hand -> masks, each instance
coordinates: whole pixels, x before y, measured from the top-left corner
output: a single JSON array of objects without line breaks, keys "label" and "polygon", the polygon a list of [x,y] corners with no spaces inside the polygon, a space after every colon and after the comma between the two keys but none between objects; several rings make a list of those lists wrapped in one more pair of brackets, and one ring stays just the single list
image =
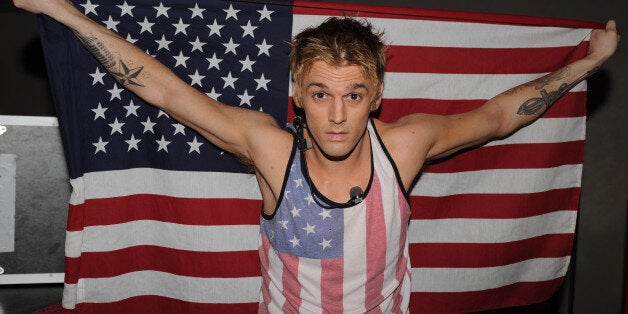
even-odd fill
[{"label": "hand", "polygon": [[606,29],[597,29],[592,31],[591,35],[587,57],[596,61],[596,63],[600,65],[613,55],[617,47],[620,37],[619,33],[617,30],[615,20],[609,20],[606,25]]}]

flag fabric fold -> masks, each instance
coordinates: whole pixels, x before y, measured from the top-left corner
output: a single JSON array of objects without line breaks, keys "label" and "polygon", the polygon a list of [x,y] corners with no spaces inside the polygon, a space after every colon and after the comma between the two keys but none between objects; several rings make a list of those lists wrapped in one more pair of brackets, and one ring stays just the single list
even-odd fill
[{"label": "flag fabric fold", "polygon": [[[261,283],[259,259],[257,254],[261,198],[254,175],[246,172],[230,154],[222,151],[194,132],[122,88],[80,44],[69,30],[48,18],[39,19],[47,65],[73,190],[69,206],[66,240],[66,266],[63,308],[80,312],[256,312]],[[590,30],[602,26],[596,23],[535,17],[294,1],[123,1],[77,0],[73,3],[86,15],[109,28],[165,64],[190,85],[223,103],[267,112],[283,125],[293,116],[288,58],[291,37],[306,27],[320,23],[329,16],[351,16],[369,19],[376,29],[384,30],[389,46],[383,105],[378,117],[388,123],[408,113],[452,114],[476,108],[494,95],[552,71],[586,55]],[[411,191],[412,215],[409,231],[412,272],[411,312],[467,312],[535,303],[549,298],[561,284],[569,266],[577,216],[585,134],[586,85],[584,81],[562,98],[538,121],[508,137],[428,165]],[[132,71],[137,67],[130,61],[123,70]]]}]

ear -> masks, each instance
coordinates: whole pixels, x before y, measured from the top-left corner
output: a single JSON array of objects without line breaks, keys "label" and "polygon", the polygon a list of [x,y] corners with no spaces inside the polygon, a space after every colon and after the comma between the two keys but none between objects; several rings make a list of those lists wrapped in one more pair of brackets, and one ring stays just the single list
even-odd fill
[{"label": "ear", "polygon": [[376,95],[371,104],[371,106],[370,111],[372,112],[377,110],[380,106],[382,101],[383,87],[383,83],[382,83],[379,88]]},{"label": "ear", "polygon": [[302,108],[302,105],[301,105],[299,88],[298,88],[296,83],[294,82],[293,81],[292,92],[292,99],[295,106],[299,108]]}]

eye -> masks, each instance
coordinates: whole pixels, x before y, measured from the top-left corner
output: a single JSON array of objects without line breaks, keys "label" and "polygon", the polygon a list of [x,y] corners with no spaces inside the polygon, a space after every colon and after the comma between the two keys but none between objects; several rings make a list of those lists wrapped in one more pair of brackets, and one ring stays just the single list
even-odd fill
[{"label": "eye", "polygon": [[350,100],[356,101],[360,101],[362,98],[363,97],[359,94],[357,93],[352,93],[347,96]]},{"label": "eye", "polygon": [[323,92],[317,92],[313,94],[313,98],[316,99],[321,99],[325,98],[326,94]]}]

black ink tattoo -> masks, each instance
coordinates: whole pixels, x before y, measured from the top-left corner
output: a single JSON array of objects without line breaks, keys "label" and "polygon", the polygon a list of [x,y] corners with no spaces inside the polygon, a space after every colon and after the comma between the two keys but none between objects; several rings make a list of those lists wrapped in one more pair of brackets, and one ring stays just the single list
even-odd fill
[{"label": "black ink tattoo", "polygon": [[72,30],[78,38],[84,45],[105,68],[109,69],[113,69],[115,67],[116,63],[113,53],[109,51],[103,43],[97,38],[93,36],[86,35],[82,35],[78,30]]},{"label": "black ink tattoo", "polygon": [[131,69],[128,68],[124,62],[120,59],[120,70],[116,71],[111,70],[111,74],[115,76],[122,86],[128,85],[132,85],[141,87],[145,87],[136,80],[142,71],[144,67],[143,66]]},{"label": "black ink tattoo", "polygon": [[[587,77],[599,71],[600,67],[596,67],[583,75],[570,84],[562,83],[557,90],[549,92],[543,88],[540,92],[540,97],[532,98],[525,101],[518,109],[517,114],[520,115],[534,115],[542,110],[547,109],[558,99],[567,92]],[[535,89],[540,89],[546,86],[553,81],[561,80],[566,77],[569,72],[569,67],[566,67],[561,70],[524,85],[534,84]]]}]

